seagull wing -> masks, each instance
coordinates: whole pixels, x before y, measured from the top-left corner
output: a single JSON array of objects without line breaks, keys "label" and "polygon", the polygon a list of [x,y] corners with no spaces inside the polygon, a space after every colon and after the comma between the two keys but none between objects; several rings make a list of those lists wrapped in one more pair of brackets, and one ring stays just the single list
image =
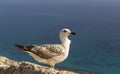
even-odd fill
[{"label": "seagull wing", "polygon": [[46,45],[36,46],[29,51],[39,56],[44,59],[49,59],[53,57],[58,56],[65,53],[63,53],[64,51],[64,47],[62,45],[58,44],[50,44]]}]

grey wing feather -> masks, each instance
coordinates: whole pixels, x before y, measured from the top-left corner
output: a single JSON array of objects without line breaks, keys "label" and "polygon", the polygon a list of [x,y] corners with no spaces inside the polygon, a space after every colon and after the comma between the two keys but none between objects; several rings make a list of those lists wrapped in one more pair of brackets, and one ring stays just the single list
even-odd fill
[{"label": "grey wing feather", "polygon": [[57,44],[55,45],[46,45],[36,46],[30,51],[33,53],[40,56],[40,57],[45,59],[49,59],[55,56],[58,56],[64,53],[63,52],[64,47],[62,47],[62,45]]}]

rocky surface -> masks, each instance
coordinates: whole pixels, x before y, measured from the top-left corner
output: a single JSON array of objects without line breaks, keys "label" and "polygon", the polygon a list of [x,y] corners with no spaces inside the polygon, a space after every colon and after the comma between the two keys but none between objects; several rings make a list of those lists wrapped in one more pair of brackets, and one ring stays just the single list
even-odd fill
[{"label": "rocky surface", "polygon": [[12,60],[8,59],[8,58],[0,56],[0,74],[94,74],[96,73],[86,72],[81,72],[77,71],[65,70],[61,69],[63,70],[58,69],[56,70],[57,69],[52,69],[48,67],[42,66],[28,62],[19,62]]}]

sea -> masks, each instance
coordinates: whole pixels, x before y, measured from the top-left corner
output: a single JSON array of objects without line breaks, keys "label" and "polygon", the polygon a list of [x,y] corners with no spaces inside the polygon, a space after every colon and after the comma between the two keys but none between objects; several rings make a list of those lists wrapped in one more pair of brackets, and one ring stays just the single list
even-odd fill
[{"label": "sea", "polygon": [[59,31],[63,28],[69,28],[71,31],[76,32],[76,36],[70,36],[71,44],[69,55],[69,56],[64,62],[57,64],[56,63],[56,67],[70,68],[70,69],[84,71],[96,72],[98,74],[120,74],[120,0],[0,0],[0,56],[4,56],[9,58],[10,59],[18,61],[27,61],[42,65],[45,65],[40,63],[36,61],[30,56],[27,53],[17,49],[14,46],[14,44],[26,45],[33,44],[41,45],[42,44],[51,44],[58,43],[59,41]]}]

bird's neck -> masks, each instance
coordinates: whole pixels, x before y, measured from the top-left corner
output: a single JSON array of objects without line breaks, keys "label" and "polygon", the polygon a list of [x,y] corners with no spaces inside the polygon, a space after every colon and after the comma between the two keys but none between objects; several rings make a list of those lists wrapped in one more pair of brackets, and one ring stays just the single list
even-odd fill
[{"label": "bird's neck", "polygon": [[69,38],[67,37],[60,36],[61,43],[63,46],[69,50],[70,45],[71,41],[72,40],[67,39]]}]

